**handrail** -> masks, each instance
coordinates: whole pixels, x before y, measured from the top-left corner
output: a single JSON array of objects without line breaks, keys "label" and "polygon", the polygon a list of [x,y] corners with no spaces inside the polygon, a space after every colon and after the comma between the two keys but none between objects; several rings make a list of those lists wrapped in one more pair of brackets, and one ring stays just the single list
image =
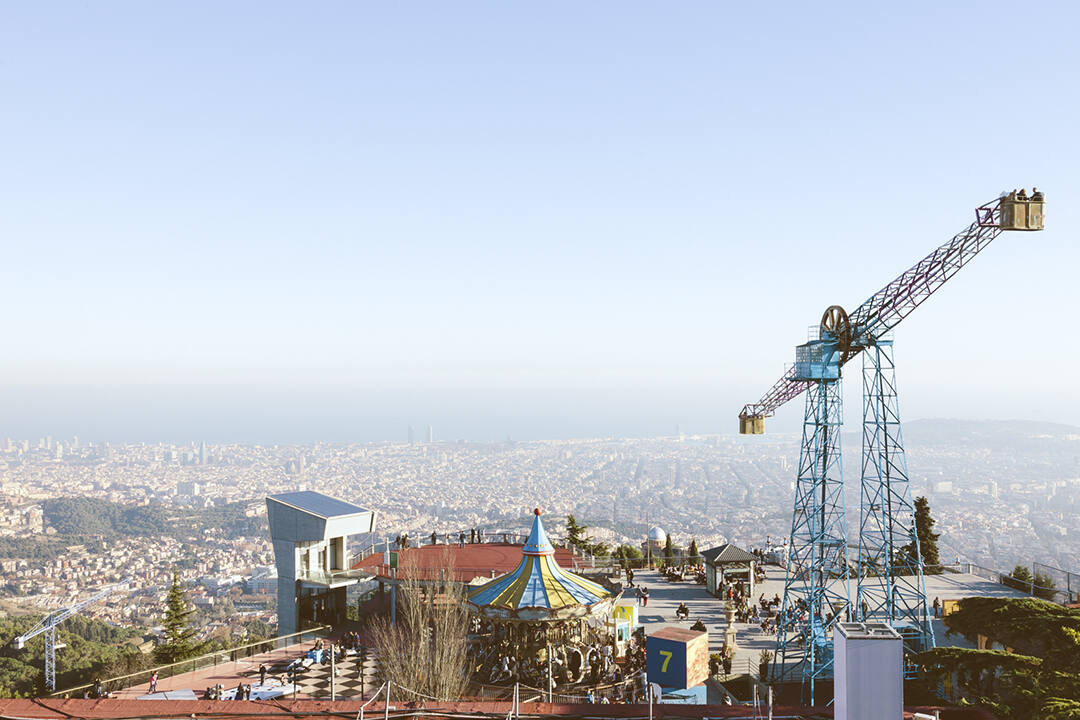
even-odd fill
[{"label": "handrail", "polygon": [[[373,542],[351,555],[350,566],[354,566],[370,556],[388,551],[396,551],[400,550],[395,541],[387,539],[377,542]],[[436,543],[430,543],[430,535],[422,536],[409,536],[409,549],[433,546],[459,546],[458,533],[450,533],[450,540],[446,541],[448,533],[438,533]],[[478,544],[499,544],[503,543],[522,544],[527,541],[528,533],[492,532],[484,535],[484,542],[465,542],[469,545]]]},{"label": "handrail", "polygon": [[[323,625],[294,633],[258,641],[244,645],[216,651],[173,663],[154,667],[103,680],[102,685],[108,690],[128,688],[141,683],[135,682],[123,684],[124,681],[141,676],[148,676],[156,671],[164,677],[170,677],[217,664],[218,657],[231,656],[233,662],[239,659],[239,652],[253,648],[266,647],[266,649],[256,653],[248,653],[245,657],[270,651],[281,642],[297,637],[297,643],[304,643],[304,636],[317,637],[319,633],[332,629],[331,625]],[[51,693],[46,697],[57,697],[95,687],[96,683],[87,683]],[[163,672],[181,668],[183,672]],[[211,662],[199,663],[206,660],[214,660]]]},{"label": "handrail", "polygon": [[374,693],[372,697],[362,704],[358,712],[356,720],[364,720],[364,709],[382,693],[384,689],[387,689],[387,697],[385,705],[389,707],[389,694],[387,686],[389,681],[387,681]]}]

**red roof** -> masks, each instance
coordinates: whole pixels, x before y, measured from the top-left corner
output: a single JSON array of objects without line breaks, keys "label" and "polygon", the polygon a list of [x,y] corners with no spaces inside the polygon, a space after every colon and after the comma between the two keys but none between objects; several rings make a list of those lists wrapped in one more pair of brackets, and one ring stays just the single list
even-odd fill
[{"label": "red roof", "polygon": [[[522,559],[523,545],[503,543],[484,543],[480,544],[467,544],[463,547],[455,544],[445,545],[429,545],[400,551],[398,577],[416,577],[419,573],[419,579],[438,579],[443,569],[450,568],[453,576],[447,578],[467,582],[476,577],[488,578],[512,571],[519,565]],[[368,569],[383,578],[390,578],[390,568],[383,564],[383,553],[374,553],[355,565],[353,569]],[[574,569],[576,556],[570,549],[556,548],[555,557],[559,565],[567,569]]]}]

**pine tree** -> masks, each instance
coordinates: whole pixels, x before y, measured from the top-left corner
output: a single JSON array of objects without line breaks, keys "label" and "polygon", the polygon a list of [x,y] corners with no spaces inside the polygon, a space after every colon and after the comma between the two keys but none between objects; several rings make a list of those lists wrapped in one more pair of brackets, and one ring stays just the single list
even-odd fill
[{"label": "pine tree", "polygon": [[1040,572],[1036,572],[1033,578],[1033,591],[1035,596],[1045,600],[1054,601],[1056,593],[1056,585],[1053,579],[1047,574]]},{"label": "pine tree", "polygon": [[665,543],[664,552],[665,559],[670,560],[674,557],[674,547],[673,542],[670,535],[667,535]]},{"label": "pine tree", "polygon": [[1014,568],[1010,574],[1001,578],[1002,584],[1024,592],[1030,592],[1032,583],[1034,579],[1028,567],[1027,566],[1018,564]]},{"label": "pine tree", "polygon": [[[939,554],[937,543],[940,534],[931,532],[935,522],[930,513],[929,501],[924,495],[915,500],[915,523],[920,552],[925,574],[941,574]],[[909,559],[913,559],[914,549],[911,543],[900,547],[900,552]]]},{"label": "pine tree", "polygon": [[584,535],[589,526],[580,525],[573,514],[568,514],[566,523],[567,543],[570,548],[575,549],[582,549],[585,544],[591,539]]},{"label": "pine tree", "polygon": [[699,551],[697,543],[696,538],[692,538],[691,542],[688,549],[688,554],[690,558],[697,558],[699,555]]},{"label": "pine tree", "polygon": [[180,581],[178,570],[174,567],[172,583],[167,594],[163,623],[165,631],[165,641],[154,650],[156,661],[164,663],[173,663],[194,656],[199,650],[198,644],[194,642],[195,630],[189,626],[189,618],[195,611],[189,606]]}]

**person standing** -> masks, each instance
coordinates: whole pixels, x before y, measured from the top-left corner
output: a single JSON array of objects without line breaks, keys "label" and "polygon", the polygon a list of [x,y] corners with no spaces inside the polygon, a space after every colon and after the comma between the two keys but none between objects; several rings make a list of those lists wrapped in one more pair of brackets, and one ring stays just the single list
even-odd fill
[{"label": "person standing", "polygon": [[935,597],[933,601],[933,605],[934,617],[940,617],[940,612],[941,604],[939,598]]},{"label": "person standing", "polygon": [[265,687],[266,683],[267,668],[266,668],[265,664],[261,664],[259,668],[260,680],[260,686]]},{"label": "person standing", "polygon": [[157,669],[150,675],[149,692],[151,695],[157,691],[158,675]]},{"label": "person standing", "polygon": [[649,591],[647,587],[642,587],[640,593],[641,591],[642,605],[643,607],[647,606],[648,601],[649,597]]}]

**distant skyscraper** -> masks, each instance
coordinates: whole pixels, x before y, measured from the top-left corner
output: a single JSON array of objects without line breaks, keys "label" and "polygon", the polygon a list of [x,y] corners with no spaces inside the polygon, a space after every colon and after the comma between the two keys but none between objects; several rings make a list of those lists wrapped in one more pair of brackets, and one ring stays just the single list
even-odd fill
[{"label": "distant skyscraper", "polygon": [[433,440],[433,429],[430,423],[427,427],[427,442],[432,444]]},{"label": "distant skyscraper", "polygon": [[200,443],[199,456],[199,461],[200,465],[207,465],[208,455],[207,450],[205,442]]},{"label": "distant skyscraper", "polygon": [[414,429],[412,425],[408,425],[408,441],[410,445],[414,444]]},{"label": "distant skyscraper", "polygon": [[58,442],[55,445],[55,451],[54,458],[59,461],[63,459],[63,447],[62,443]]}]

